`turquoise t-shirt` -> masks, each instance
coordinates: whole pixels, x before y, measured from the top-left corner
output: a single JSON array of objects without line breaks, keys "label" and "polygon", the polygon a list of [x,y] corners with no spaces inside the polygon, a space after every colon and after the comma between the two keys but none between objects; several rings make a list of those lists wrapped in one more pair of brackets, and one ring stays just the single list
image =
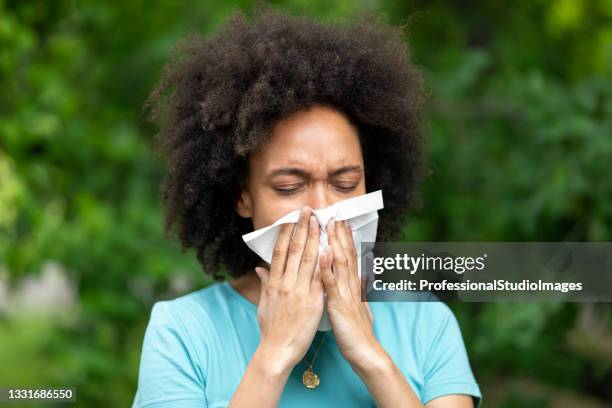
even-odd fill
[{"label": "turquoise t-shirt", "polygon": [[[260,334],[257,319],[257,307],[226,282],[212,285],[170,301],[159,301],[153,307],[144,338],[139,372],[138,387],[132,407],[214,408],[227,407],[260,340]],[[472,373],[458,323],[448,306],[440,302],[371,302],[376,337],[407,379],[422,403],[447,394],[466,394],[474,397],[477,406],[480,402],[481,393]],[[376,407],[375,403],[367,388],[340,353],[332,331],[327,335],[314,364],[314,371],[320,378],[320,385],[315,389],[307,389],[302,383],[302,375],[307,366],[303,359],[292,371],[281,396],[279,407]],[[324,332],[318,331],[305,358],[310,361]]]}]

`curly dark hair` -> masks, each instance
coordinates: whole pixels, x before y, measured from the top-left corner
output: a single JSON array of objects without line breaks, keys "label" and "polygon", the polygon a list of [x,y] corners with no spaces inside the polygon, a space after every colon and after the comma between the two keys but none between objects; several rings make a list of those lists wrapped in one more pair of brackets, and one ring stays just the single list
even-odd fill
[{"label": "curly dark hair", "polygon": [[385,208],[379,215],[378,240],[393,240],[399,235],[408,210],[421,204],[418,188],[423,172],[421,109],[423,95],[422,76],[410,60],[408,48],[402,28],[388,25],[382,15],[360,15],[336,24],[326,24],[263,7],[255,11],[249,20],[241,11],[235,12],[213,37],[206,38],[197,33],[189,34],[176,45],[171,60],[165,67],[160,80],[146,102],[150,121],[158,123],[160,130],[156,137],[156,148],[167,160],[168,172],[162,186],[166,237],[176,223],[183,252],[193,247],[204,270],[216,280],[224,280],[226,272],[235,278],[254,268],[260,259],[243,243],[241,236],[253,230],[252,220],[240,217],[234,206],[246,181],[248,154],[265,144],[275,123],[289,115],[318,103],[331,106],[344,114],[358,129],[365,167],[366,192],[383,189]]}]

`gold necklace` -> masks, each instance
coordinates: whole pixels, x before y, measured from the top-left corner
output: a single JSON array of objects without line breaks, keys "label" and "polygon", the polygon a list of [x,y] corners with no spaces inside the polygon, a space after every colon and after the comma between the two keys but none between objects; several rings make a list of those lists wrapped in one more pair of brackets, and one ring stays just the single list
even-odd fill
[{"label": "gold necklace", "polygon": [[323,343],[328,332],[326,332],[323,336],[315,353],[305,372],[303,374],[302,379],[304,386],[308,388],[313,389],[319,386],[320,382],[318,375],[314,373],[313,368],[313,364],[317,357]]}]

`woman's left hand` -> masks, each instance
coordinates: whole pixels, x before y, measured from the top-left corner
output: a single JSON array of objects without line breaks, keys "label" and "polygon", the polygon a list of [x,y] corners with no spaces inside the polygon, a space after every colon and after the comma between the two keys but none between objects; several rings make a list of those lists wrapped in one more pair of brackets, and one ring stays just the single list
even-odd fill
[{"label": "woman's left hand", "polygon": [[379,359],[383,351],[374,334],[372,326],[373,322],[373,316],[368,303],[361,301],[361,289],[366,287],[363,279],[360,283],[357,261],[357,254],[350,227],[347,221],[336,221],[332,218],[327,225],[328,241],[329,245],[326,252],[322,253],[319,260],[321,275],[327,294],[327,308],[336,341],[344,358],[354,367],[367,367],[370,363]]}]

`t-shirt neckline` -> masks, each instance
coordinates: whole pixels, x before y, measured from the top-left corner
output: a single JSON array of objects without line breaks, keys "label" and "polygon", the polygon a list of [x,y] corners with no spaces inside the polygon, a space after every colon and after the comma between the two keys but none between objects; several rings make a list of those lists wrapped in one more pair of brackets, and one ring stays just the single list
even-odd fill
[{"label": "t-shirt neckline", "polygon": [[222,285],[223,285],[232,297],[233,297],[239,302],[244,305],[249,309],[252,310],[257,311],[258,305],[257,305],[253,303],[237,291],[229,282],[230,281],[224,281]]}]

